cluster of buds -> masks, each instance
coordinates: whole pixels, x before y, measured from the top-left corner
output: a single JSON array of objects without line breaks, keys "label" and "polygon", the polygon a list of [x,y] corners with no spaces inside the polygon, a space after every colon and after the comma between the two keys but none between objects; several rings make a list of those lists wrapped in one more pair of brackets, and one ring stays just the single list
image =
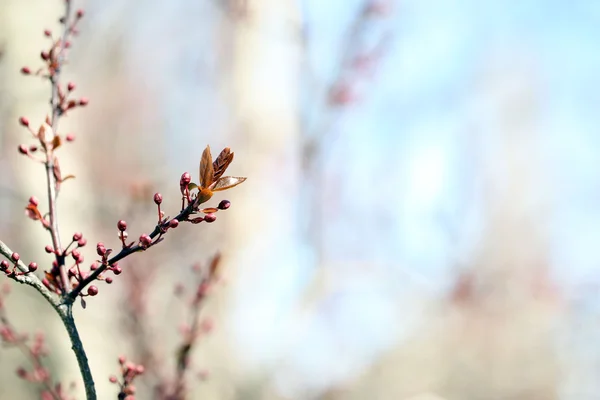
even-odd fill
[{"label": "cluster of buds", "polygon": [[[43,32],[44,36],[50,40],[49,48],[41,51],[40,57],[44,65],[34,72],[27,66],[21,67],[21,73],[25,75],[31,75],[40,76],[52,80],[59,71],[64,62],[66,52],[71,46],[71,39],[79,33],[77,25],[84,16],[84,11],[80,9],[76,11],[72,20],[67,21],[65,17],[61,17],[59,21],[62,25],[66,25],[63,34],[59,37],[55,37],[50,29],[45,29]],[[67,94],[72,92],[75,88],[74,83],[68,83],[65,88],[59,88],[59,101],[57,105],[62,113],[77,106],[85,106],[88,102],[86,98],[82,98],[76,101],[67,99]]]},{"label": "cluster of buds", "polygon": [[[64,249],[56,249],[51,245],[46,245],[45,250],[47,254],[52,254],[57,258],[53,261],[51,271],[45,271],[45,278],[41,281],[48,289],[58,294],[63,294],[65,291],[70,290],[87,277],[87,273],[81,270],[84,262],[84,257],[80,250],[87,245],[87,239],[83,237],[83,233],[77,232],[72,235],[71,243]],[[67,276],[69,280],[68,287],[65,288],[62,281],[58,260],[62,260],[65,264],[70,257],[73,263],[67,270]]]},{"label": "cluster of buds", "polygon": [[120,356],[118,360],[121,368],[120,378],[115,375],[110,376],[109,380],[111,383],[119,385],[120,391],[119,389],[118,400],[135,400],[136,388],[133,382],[134,382],[135,378],[143,374],[145,369],[143,365],[137,365],[127,360],[124,356]]},{"label": "cluster of buds", "polygon": [[[77,25],[84,15],[83,10],[78,10],[70,22],[63,18],[59,21],[65,26],[64,34],[60,37],[55,37],[49,29],[44,30],[44,34],[51,42],[48,48],[42,51],[40,56],[44,65],[35,72],[26,66],[21,68],[21,74],[39,76],[50,81],[53,88],[53,93],[51,102],[52,108],[52,114],[46,117],[44,122],[33,128],[28,118],[23,116],[19,118],[19,123],[29,131],[37,143],[30,145],[22,144],[18,146],[18,152],[36,161],[44,163],[51,159],[57,186],[71,176],[62,178],[57,160],[47,156],[64,143],[75,141],[74,133],[60,134],[54,131],[57,119],[68,111],[78,107],[86,106],[90,101],[85,97],[74,98],[73,94],[76,88],[75,83],[69,82],[63,86],[58,80],[58,74],[66,58],[66,52],[71,46],[71,39],[78,33]],[[42,150],[47,157],[37,157],[38,150]]]},{"label": "cluster of buds", "polygon": [[21,258],[19,253],[13,252],[11,255],[11,262],[4,260],[0,261],[0,272],[3,272],[6,276],[11,277],[21,276],[36,271],[38,267],[37,263],[33,262],[29,263],[26,271],[21,270],[17,267]]},{"label": "cluster of buds", "polygon": [[[226,176],[222,176],[233,159],[234,154],[229,148],[225,148],[213,162],[209,146],[203,152],[200,164],[200,184],[192,183],[190,173],[184,173],[180,180],[180,191],[182,195],[182,208],[177,216],[170,218],[162,211],[163,197],[160,193],[153,194],[153,201],[157,208],[157,224],[154,230],[148,234],[142,234],[137,241],[128,241],[129,235],[127,231],[128,225],[125,220],[118,220],[117,225],[118,237],[121,244],[120,252],[111,257],[113,250],[106,248],[103,242],[97,244],[96,251],[100,259],[95,261],[90,267],[89,273],[83,272],[80,265],[84,257],[76,250],[69,251],[69,247],[59,255],[65,259],[70,255],[76,263],[69,269],[69,283],[71,287],[67,291],[72,296],[80,296],[84,305],[83,297],[97,295],[99,290],[95,285],[87,286],[97,279],[109,284],[113,281],[112,277],[104,275],[105,271],[112,271],[114,275],[119,275],[122,271],[118,261],[138,251],[144,251],[162,241],[166,233],[171,229],[177,228],[180,222],[189,222],[195,224],[202,222],[212,223],[216,220],[216,211],[230,209],[231,202],[227,200],[221,200],[217,207],[201,208],[200,206],[211,198],[214,192],[226,190],[244,182],[246,178]],[[58,293],[65,293],[60,285],[58,264],[55,260],[52,269],[44,281],[48,288]],[[77,246],[81,246],[83,238],[78,234],[73,239]],[[201,217],[190,217],[199,213],[203,213]],[[36,216],[39,211],[30,210]],[[83,292],[83,287],[87,287],[87,292]]]}]

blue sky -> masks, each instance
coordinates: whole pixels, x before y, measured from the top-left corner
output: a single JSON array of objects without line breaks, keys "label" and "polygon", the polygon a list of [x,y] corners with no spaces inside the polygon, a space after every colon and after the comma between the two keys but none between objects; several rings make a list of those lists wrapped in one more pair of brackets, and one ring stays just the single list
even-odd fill
[{"label": "blue sky", "polygon": [[[523,0],[519,1],[443,0],[399,0],[391,17],[373,26],[366,42],[386,30],[393,35],[387,52],[361,103],[345,112],[332,128],[340,138],[330,148],[327,176],[339,180],[340,205],[327,222],[325,234],[327,256],[339,273],[349,275],[305,320],[275,324],[269,333],[246,317],[249,303],[253,313],[266,319],[287,314],[314,272],[296,257],[300,245],[292,238],[271,254],[262,279],[256,279],[256,290],[238,294],[240,349],[251,349],[258,359],[273,350],[288,361],[288,371],[282,371],[281,386],[301,384],[319,387],[327,377],[317,364],[330,371],[332,382],[373,359],[414,323],[414,318],[397,318],[416,311],[397,308],[398,298],[411,289],[437,295],[447,288],[455,261],[468,257],[482,228],[482,183],[477,168],[477,157],[493,157],[500,134],[496,111],[496,98],[523,91],[523,104],[536,106],[531,124],[537,139],[552,208],[547,217],[550,228],[552,270],[568,291],[575,291],[582,283],[599,282],[600,202],[600,139],[597,120],[600,76],[600,1]],[[174,176],[189,168],[188,159],[196,157],[201,146],[189,146],[190,139],[203,143],[199,130],[215,129],[227,121],[227,110],[213,82],[220,72],[216,53],[210,51],[219,9],[208,3],[181,1],[93,2],[97,21],[116,19],[131,15],[126,45],[133,51],[130,68],[144,70],[156,85],[164,85],[164,131],[178,139],[168,143],[173,156],[169,160]],[[355,15],[359,0],[306,0],[302,2],[311,46],[309,64],[320,82],[331,79],[346,30]],[[342,370],[327,369],[325,360],[335,360],[341,349],[352,348]],[[276,339],[301,325],[294,347]],[[355,269],[360,262],[374,266],[368,275]],[[193,99],[199,97],[203,106],[201,116]],[[291,383],[290,378],[304,375],[307,381]],[[467,132],[476,131],[480,141],[475,143]],[[188,120],[206,122],[207,126],[189,125]],[[498,88],[489,82],[499,78]]]}]

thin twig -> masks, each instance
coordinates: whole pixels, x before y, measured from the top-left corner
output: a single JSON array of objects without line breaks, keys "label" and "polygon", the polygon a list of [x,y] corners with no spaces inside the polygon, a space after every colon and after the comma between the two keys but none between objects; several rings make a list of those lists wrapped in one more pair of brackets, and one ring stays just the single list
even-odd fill
[{"label": "thin twig", "polygon": [[[29,272],[28,267],[20,259],[16,264],[18,271],[25,273],[25,275],[18,275],[11,277],[17,282],[31,286],[39,292],[53,307],[59,313],[59,305],[60,303],[58,299],[42,282],[35,274]],[[0,240],[0,253],[10,261],[13,252],[5,243]]]},{"label": "thin twig", "polygon": [[[46,148],[46,160],[45,164],[49,210],[50,231],[58,265],[64,293],[68,293],[69,289],[69,281],[65,264],[65,257],[62,251],[62,248],[59,231],[56,201],[57,200],[56,179],[54,172],[55,164],[52,147]],[[53,73],[50,74],[51,90],[51,97],[50,101],[52,109],[51,126],[53,135],[57,136],[58,125],[61,112],[59,94],[59,88],[61,71],[64,60],[65,45],[70,31],[71,9],[71,0],[65,1],[65,7],[63,20],[64,28],[58,47],[57,63]]]},{"label": "thin twig", "polygon": [[[138,244],[130,247],[125,247],[116,255],[111,258],[95,270],[78,284],[74,289],[64,296],[64,304],[68,305],[72,305],[82,290],[89,284],[95,281],[97,277],[105,271],[108,267],[134,253],[145,250],[146,249]],[[174,219],[180,221],[186,221],[193,212],[196,207],[192,201],[188,206],[181,211]],[[151,239],[154,239],[161,234],[162,231],[168,227],[169,223],[167,220],[167,222],[157,225],[149,235]],[[157,241],[152,242],[156,243]]]}]

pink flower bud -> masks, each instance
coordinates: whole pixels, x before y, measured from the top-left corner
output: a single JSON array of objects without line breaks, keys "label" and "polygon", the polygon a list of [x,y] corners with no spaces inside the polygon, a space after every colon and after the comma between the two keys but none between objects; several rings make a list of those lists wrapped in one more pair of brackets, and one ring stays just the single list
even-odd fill
[{"label": "pink flower bud", "polygon": [[222,200],[219,204],[217,208],[221,210],[226,210],[231,207],[231,202],[227,200]]},{"label": "pink flower bud", "polygon": [[151,244],[152,240],[149,235],[145,234],[144,234],[140,236],[139,240],[142,247],[147,247]]},{"label": "pink flower bud", "polygon": [[98,294],[99,290],[96,286],[92,285],[90,286],[89,286],[87,290],[87,294],[91,296],[96,296]]}]

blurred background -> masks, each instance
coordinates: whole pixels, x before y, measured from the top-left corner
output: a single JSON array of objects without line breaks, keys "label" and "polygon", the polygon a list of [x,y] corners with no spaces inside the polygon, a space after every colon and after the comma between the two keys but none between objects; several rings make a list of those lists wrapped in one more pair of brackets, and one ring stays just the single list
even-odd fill
[{"label": "blurred background", "polygon": [[[598,48],[599,1],[356,0],[182,0],[160,1],[72,0],[86,11],[64,77],[77,83],[77,94],[90,98],[90,104],[62,121],[62,132],[75,132],[77,140],[59,151],[63,171],[77,176],[62,187],[59,212],[64,239],[81,230],[90,244],[84,256],[93,261],[96,241],[118,248],[116,221],[126,218],[132,238],[153,228],[155,217],[152,193],[164,194],[163,209],[173,216],[179,208],[179,175],[188,170],[195,179],[201,152],[208,143],[215,154],[227,145],[237,154],[228,174],[249,177],[244,184],[212,198],[215,206],[223,197],[233,201],[230,210],[218,213],[216,223],[180,227],[157,248],[121,263],[125,272],[76,313],[102,398],[114,398],[108,375],[118,372],[117,355],[157,364],[155,374],[174,375],[174,357],[188,306],[173,294],[179,282],[193,292],[191,266],[222,252],[224,283],[215,289],[201,315],[215,327],[194,349],[189,399],[230,399],[585,400],[600,399],[600,360],[598,306],[600,222],[600,141],[596,126],[600,62]],[[28,133],[18,126],[19,115],[40,124],[48,110],[48,83],[18,74],[24,64],[36,69],[46,27],[57,33],[62,1],[1,0],[0,11],[0,235],[7,244],[46,269],[51,261],[43,250],[50,238],[22,213],[30,195],[45,198],[43,169],[16,153],[18,143],[28,143]],[[42,329],[48,336],[51,366],[58,380],[79,382],[78,371],[60,322],[29,288],[13,286],[8,309],[21,330]],[[0,351],[0,398],[35,398],[36,388],[15,379],[14,369],[25,361],[17,351]],[[149,373],[139,384],[140,398],[149,398],[157,377]]]}]

